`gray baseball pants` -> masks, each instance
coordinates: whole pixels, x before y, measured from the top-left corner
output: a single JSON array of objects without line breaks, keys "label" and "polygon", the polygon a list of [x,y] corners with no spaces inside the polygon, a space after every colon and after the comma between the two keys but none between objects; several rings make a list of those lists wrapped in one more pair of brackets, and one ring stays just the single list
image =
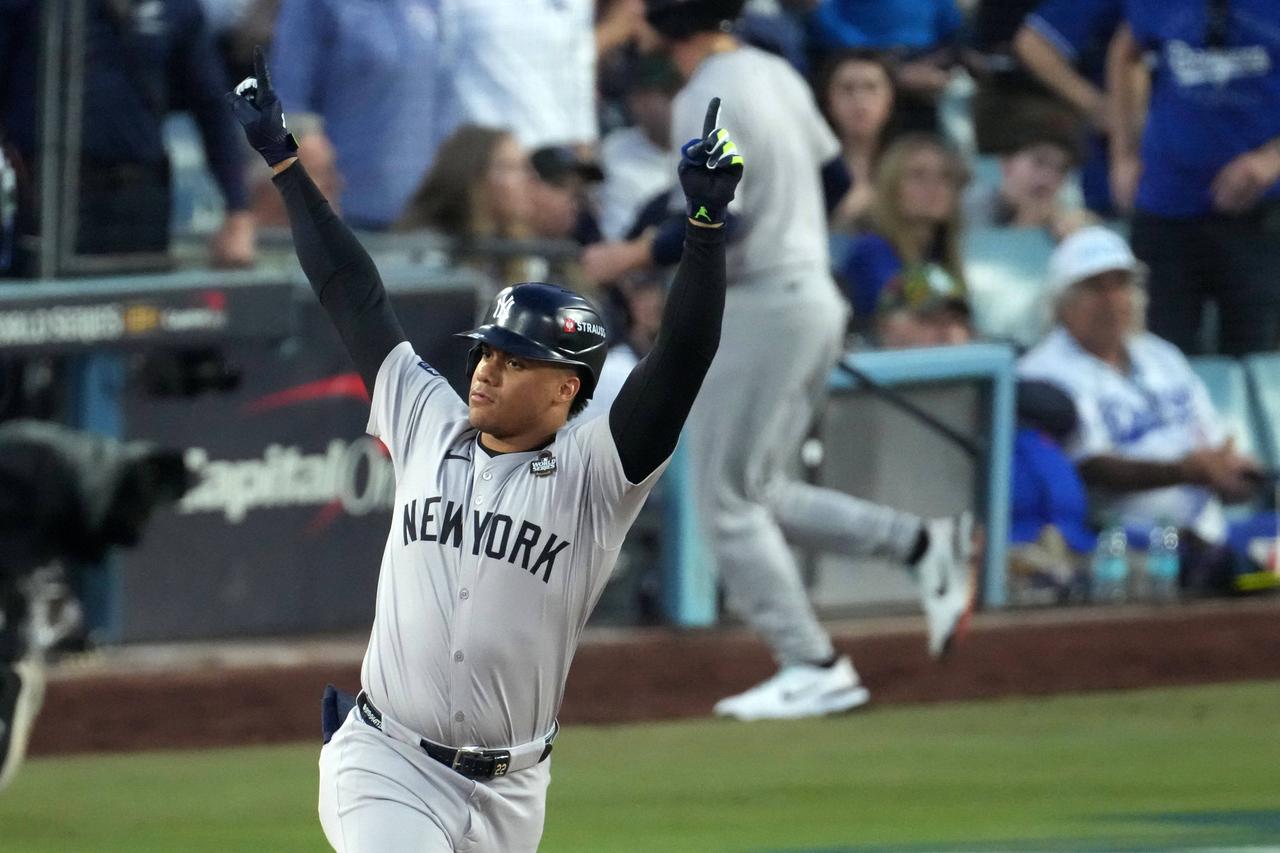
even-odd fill
[{"label": "gray baseball pants", "polygon": [[830,637],[817,620],[789,542],[815,549],[906,560],[922,527],[919,517],[794,479],[790,472],[826,395],[828,378],[842,351],[848,309],[828,275],[820,274],[784,287],[741,285],[729,288],[719,349],[693,408],[687,427],[695,500],[702,534],[711,542],[728,607],[768,642],[780,664],[828,659],[833,653]]},{"label": "gray baseball pants", "polygon": [[318,813],[328,843],[339,853],[532,853],[537,849],[543,827],[551,759],[525,770],[484,782],[472,781],[433,759],[422,750],[393,739],[361,721],[354,709],[320,753]]}]

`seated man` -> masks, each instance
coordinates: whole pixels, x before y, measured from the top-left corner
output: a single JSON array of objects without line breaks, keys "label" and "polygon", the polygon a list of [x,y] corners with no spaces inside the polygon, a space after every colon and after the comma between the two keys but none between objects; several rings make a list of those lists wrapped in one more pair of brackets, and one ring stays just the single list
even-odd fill
[{"label": "seated man", "polygon": [[1075,232],[1058,246],[1050,259],[1047,298],[1051,300],[1055,326],[1045,339],[1023,358],[1018,369],[1024,378],[1044,379],[1058,385],[1073,399],[1080,419],[1074,440],[1067,447],[1089,491],[1093,515],[1114,517],[1131,530],[1147,530],[1157,522],[1172,523],[1211,543],[1223,543],[1227,532],[1221,504],[1245,501],[1256,493],[1260,472],[1257,463],[1235,451],[1201,381],[1179,349],[1143,329],[1143,268],[1122,238],[1106,228],[1094,226]]}]

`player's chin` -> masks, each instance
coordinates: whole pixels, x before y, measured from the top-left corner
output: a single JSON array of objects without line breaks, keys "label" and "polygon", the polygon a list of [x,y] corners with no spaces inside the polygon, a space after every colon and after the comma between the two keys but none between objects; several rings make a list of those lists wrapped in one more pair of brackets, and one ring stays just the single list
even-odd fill
[{"label": "player's chin", "polygon": [[469,422],[472,427],[483,432],[494,433],[500,430],[500,424],[501,420],[493,409],[493,402],[471,402],[469,406]]}]

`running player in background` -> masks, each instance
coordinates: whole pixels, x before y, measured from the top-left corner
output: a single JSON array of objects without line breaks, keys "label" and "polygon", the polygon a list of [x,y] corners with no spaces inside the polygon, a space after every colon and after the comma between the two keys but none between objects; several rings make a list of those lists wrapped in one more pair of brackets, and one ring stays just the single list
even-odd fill
[{"label": "running player in background", "polygon": [[[664,38],[675,64],[688,80],[673,102],[673,140],[698,127],[695,104],[712,92],[725,92],[725,114],[753,165],[730,209],[727,261],[729,281],[721,348],[689,420],[688,440],[702,531],[712,542],[728,606],[768,642],[781,669],[759,686],[717,703],[715,713],[741,719],[806,717],[848,710],[867,702],[868,696],[848,656],[838,655],[815,615],[788,540],[812,549],[891,557],[916,572],[927,618],[929,651],[938,656],[947,650],[965,623],[972,601],[970,515],[931,521],[793,479],[789,472],[821,407],[829,375],[841,355],[849,310],[829,273],[827,217],[851,187],[839,144],[821,115],[808,85],[784,60],[740,42],[729,30],[744,0],[647,0],[647,19]],[[650,263],[669,263],[680,256],[680,222],[674,219],[641,241],[589,249],[583,265],[604,279]]]}]

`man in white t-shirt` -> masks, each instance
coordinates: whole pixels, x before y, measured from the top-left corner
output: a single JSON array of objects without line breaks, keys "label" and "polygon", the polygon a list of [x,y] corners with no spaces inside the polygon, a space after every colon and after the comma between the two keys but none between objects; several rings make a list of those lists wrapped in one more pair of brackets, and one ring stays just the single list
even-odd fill
[{"label": "man in white t-shirt", "polygon": [[439,0],[439,15],[442,50],[439,67],[448,70],[445,82],[450,127],[465,123],[508,128],[529,151],[549,145],[594,144],[599,137],[595,109],[596,57],[594,22],[595,4],[590,0],[534,0],[525,3],[508,0]]},{"label": "man in white t-shirt", "polygon": [[1059,245],[1049,261],[1049,293],[1055,326],[1045,339],[1023,358],[1018,368],[1022,377],[1048,380],[1065,389],[1078,409],[1079,427],[1069,450],[1088,488],[1095,516],[1113,517],[1127,527],[1144,527],[1165,519],[1211,542],[1221,542],[1227,533],[1221,504],[1246,500],[1256,492],[1258,464],[1235,451],[1204,386],[1179,349],[1143,329],[1145,294],[1141,281],[1145,272],[1122,237],[1103,227],[1089,227],[1070,236]]}]

